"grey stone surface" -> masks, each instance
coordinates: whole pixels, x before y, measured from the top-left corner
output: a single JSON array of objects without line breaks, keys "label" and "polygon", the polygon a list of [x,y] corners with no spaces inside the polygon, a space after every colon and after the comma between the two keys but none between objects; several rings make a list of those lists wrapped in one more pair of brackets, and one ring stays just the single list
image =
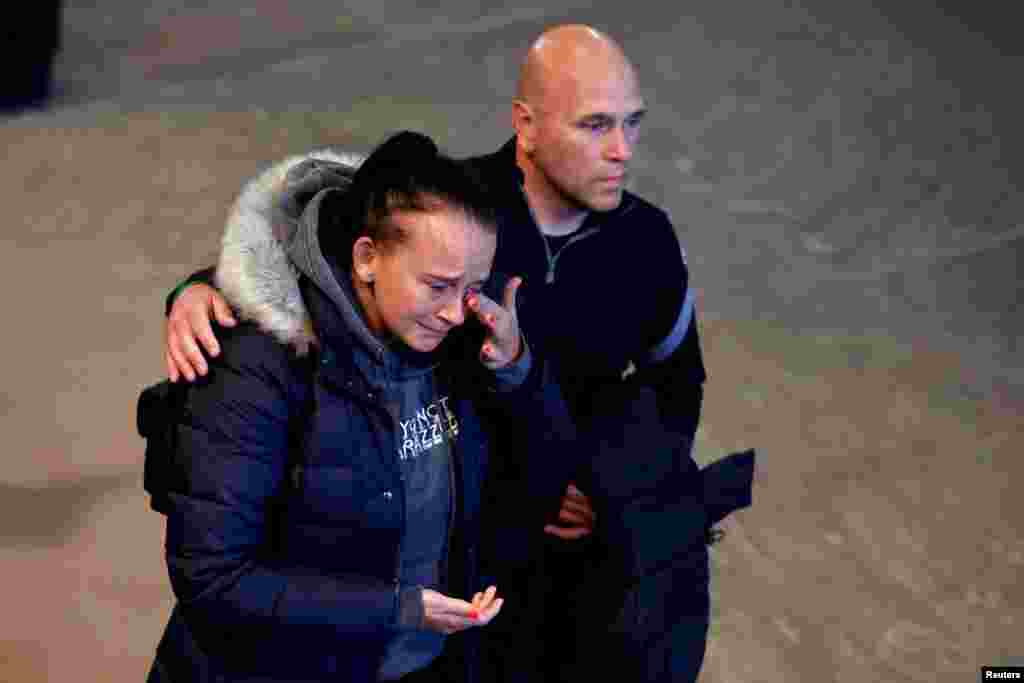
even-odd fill
[{"label": "grey stone surface", "polygon": [[0,590],[0,681],[141,680],[171,603],[161,552],[163,526],[140,492],[142,444],[133,431],[134,395],[161,374],[162,296],[182,274],[212,261],[228,203],[246,175],[283,154],[333,142],[365,148],[399,127],[422,128],[458,155],[492,150],[510,134],[508,101],[525,46],[545,25],[570,20],[591,23],[619,38],[640,69],[650,115],[634,164],[634,189],[669,210],[684,242],[700,299],[710,380],[697,457],[705,461],[732,449],[755,445],[762,453],[754,507],[731,520],[716,559],[716,622],[702,681],[966,681],[982,664],[1019,663],[1024,600],[1019,584],[1024,548],[1019,482],[1024,371],[1017,341],[1021,331],[1021,103],[1016,85],[1022,65],[999,10],[963,2],[845,3],[824,0],[657,3],[333,2],[69,2],[64,11],[65,43],[56,71],[61,91],[50,110],[0,122],[0,176],[11,223],[0,237],[0,299],[5,317],[0,424],[8,447],[0,473],[0,561],[6,580]]}]

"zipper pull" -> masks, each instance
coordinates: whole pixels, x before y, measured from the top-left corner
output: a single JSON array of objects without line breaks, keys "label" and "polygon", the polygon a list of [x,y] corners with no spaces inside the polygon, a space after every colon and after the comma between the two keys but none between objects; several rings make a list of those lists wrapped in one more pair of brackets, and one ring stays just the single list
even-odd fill
[{"label": "zipper pull", "polygon": [[546,276],[545,280],[546,284],[550,284],[554,283],[555,279],[555,272],[553,267],[549,267]]}]

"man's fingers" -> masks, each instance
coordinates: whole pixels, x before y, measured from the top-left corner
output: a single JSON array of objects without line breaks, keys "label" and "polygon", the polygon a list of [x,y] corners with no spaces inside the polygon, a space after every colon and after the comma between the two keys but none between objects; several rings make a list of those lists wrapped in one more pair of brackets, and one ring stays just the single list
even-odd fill
[{"label": "man's fingers", "polygon": [[199,375],[205,376],[208,370],[206,361],[203,353],[194,339],[191,335],[182,335],[179,340],[183,353],[192,366]]},{"label": "man's fingers", "polygon": [[591,529],[584,527],[576,527],[568,528],[550,524],[544,527],[544,532],[548,534],[559,538],[563,540],[577,540],[586,536],[592,533]]},{"label": "man's fingers", "polygon": [[168,340],[168,346],[167,351],[176,367],[181,374],[187,381],[191,382],[195,380],[195,373],[190,362],[187,361],[185,356],[180,350],[178,345],[179,341],[177,336],[172,335]]},{"label": "man's fingers", "polygon": [[572,509],[581,512],[588,513],[592,510],[584,499],[573,497],[564,497],[562,500],[562,507]]},{"label": "man's fingers", "polygon": [[221,325],[230,327],[236,325],[236,320],[230,307],[219,292],[214,292],[211,296],[211,304],[216,318]]},{"label": "man's fingers", "polygon": [[587,518],[586,516],[578,512],[563,507],[559,511],[558,518],[560,522],[571,524],[581,524],[585,522]]},{"label": "man's fingers", "polygon": [[577,540],[591,534],[596,516],[586,495],[573,483],[569,483],[562,499],[558,517],[559,524],[550,524],[544,527],[544,532],[564,540]]},{"label": "man's fingers", "polygon": [[583,504],[571,499],[563,499],[560,511],[574,514],[586,519],[593,519],[595,516],[592,509],[587,505]]},{"label": "man's fingers", "polygon": [[176,383],[180,377],[176,366],[168,350],[165,350],[164,358],[168,374],[168,378],[172,383]]},{"label": "man's fingers", "polygon": [[205,375],[207,371],[207,364],[203,353],[196,342],[189,327],[183,323],[172,323],[170,327],[170,335],[168,341],[168,347],[180,370],[190,381],[194,381],[194,374]]},{"label": "man's fingers", "polygon": [[563,500],[571,500],[582,506],[589,508],[591,507],[589,498],[577,488],[571,485],[567,489],[566,493],[563,498]]},{"label": "man's fingers", "polygon": [[559,511],[558,519],[559,523],[564,526],[590,526],[589,521],[585,516],[564,509]]},{"label": "man's fingers", "polygon": [[596,514],[591,506],[589,498],[578,489],[574,484],[570,483],[562,500],[562,508],[567,509],[582,515],[587,519],[590,524],[596,519]]},{"label": "man's fingers", "polygon": [[210,320],[206,312],[200,311],[194,311],[188,319],[188,324],[190,328],[189,332],[199,338],[202,345],[209,354],[214,357],[220,354],[220,350],[219,343],[214,333]]}]

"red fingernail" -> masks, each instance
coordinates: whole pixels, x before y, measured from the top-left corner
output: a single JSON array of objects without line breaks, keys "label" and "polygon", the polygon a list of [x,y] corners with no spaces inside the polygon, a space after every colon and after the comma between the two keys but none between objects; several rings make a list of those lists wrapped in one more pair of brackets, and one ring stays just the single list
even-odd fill
[{"label": "red fingernail", "polygon": [[479,620],[480,617],[479,612],[475,609],[470,609],[468,615],[471,620]]},{"label": "red fingernail", "polygon": [[492,348],[489,344],[485,344],[482,349],[483,351],[486,355],[490,355],[494,352]]},{"label": "red fingernail", "polygon": [[490,314],[486,316],[486,321],[487,321],[489,325],[493,326],[495,323],[496,317],[492,314]]}]

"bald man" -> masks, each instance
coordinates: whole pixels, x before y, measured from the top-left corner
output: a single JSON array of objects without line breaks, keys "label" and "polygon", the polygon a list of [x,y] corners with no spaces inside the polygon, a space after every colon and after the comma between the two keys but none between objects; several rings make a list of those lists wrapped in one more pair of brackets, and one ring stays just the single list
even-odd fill
[{"label": "bald man", "polygon": [[[579,680],[581,675],[602,676],[614,665],[624,681],[694,681],[702,664],[708,623],[708,544],[712,525],[733,510],[748,504],[750,467],[744,469],[746,492],[715,504],[703,500],[709,485],[689,454],[700,413],[705,374],[688,271],[676,233],[665,212],[624,189],[646,108],[633,65],[612,38],[588,26],[565,25],[546,30],[528,49],[511,109],[515,136],[495,153],[467,160],[491,188],[501,227],[493,271],[524,276],[519,293],[520,324],[532,349],[555,360],[565,396],[582,431],[592,435],[579,443],[594,450],[593,466],[578,474],[559,501],[557,492],[546,524],[524,529],[521,540],[482,550],[482,559],[506,597],[504,612],[486,631],[486,681]],[[210,270],[195,273],[169,296],[166,359],[170,378],[192,380],[208,370],[202,349],[215,356],[219,348],[209,320],[234,325],[233,314],[210,283]],[[522,492],[501,487],[516,480],[517,435],[504,434],[492,463],[490,505],[522,527]],[[647,472],[657,491],[642,488],[635,476]]]}]

